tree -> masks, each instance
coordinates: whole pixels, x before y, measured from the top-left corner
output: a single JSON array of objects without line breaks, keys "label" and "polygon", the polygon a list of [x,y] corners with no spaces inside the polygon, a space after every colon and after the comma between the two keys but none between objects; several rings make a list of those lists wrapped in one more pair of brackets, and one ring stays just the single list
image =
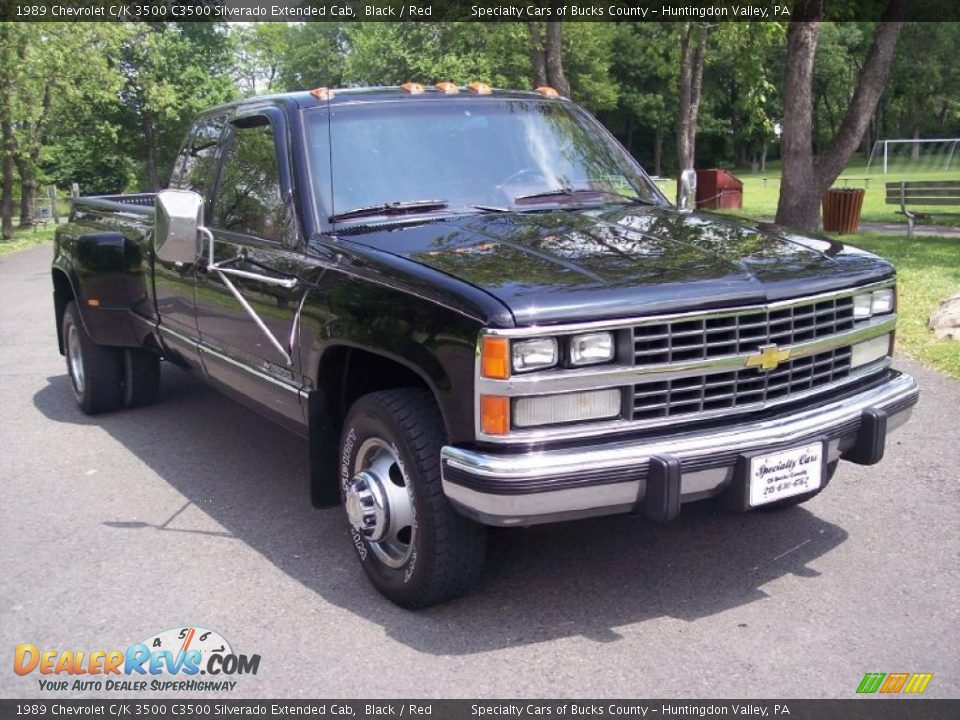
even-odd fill
[{"label": "tree", "polygon": [[14,85],[13,74],[15,50],[15,24],[3,21],[0,25],[0,64],[5,70],[0,75],[0,127],[2,127],[2,200],[0,200],[0,214],[2,214],[2,240],[12,239],[13,233],[14,143],[13,130],[13,101]]},{"label": "tree", "polygon": [[284,91],[307,90],[319,87],[335,87],[344,85],[344,69],[349,46],[346,26],[339,23],[310,22],[287,27],[286,46],[280,59],[275,80],[276,89]]},{"label": "tree", "polygon": [[619,90],[617,112],[604,115],[605,124],[617,129],[627,149],[637,155],[636,135],[641,134],[648,145],[644,149],[644,156],[650,159],[653,174],[658,176],[664,173],[663,147],[675,125],[678,104],[677,93],[677,36],[672,24],[658,23],[625,23],[617,25],[611,53],[613,82]]},{"label": "tree", "polygon": [[281,84],[280,72],[289,51],[292,28],[284,23],[266,22],[262,23],[231,25],[230,33],[234,49],[233,61],[236,80],[242,92],[247,95],[265,94],[277,91]]},{"label": "tree", "polygon": [[907,0],[890,0],[874,33],[873,41],[861,68],[853,95],[837,131],[826,149],[815,155],[813,148],[813,83],[815,59],[823,11],[821,2],[817,0],[800,0],[794,7],[792,19],[787,30],[786,72],[784,82],[784,111],[782,143],[783,162],[781,188],[776,219],[778,223],[813,231],[818,225],[820,199],[852,157],[866,130],[885,86],[903,23]]},{"label": "tree", "polygon": [[[904,27],[885,96],[888,101],[889,111],[898,123],[889,136],[920,138],[924,136],[956,137],[960,116],[960,66],[956,59],[956,50],[960,45],[960,23],[945,22],[941,23],[907,23]],[[912,159],[918,160],[920,146],[916,143],[911,147]]]},{"label": "tree", "polygon": [[139,24],[132,25],[123,47],[121,68],[125,81],[120,96],[119,115],[130,150],[144,164],[146,185],[151,190],[160,190],[162,176],[167,177],[177,150],[193,117],[202,110],[233,99],[238,93],[232,78],[234,50],[223,23]]},{"label": "tree", "polygon": [[[4,136],[4,223],[12,231],[10,199],[12,188],[10,163],[16,168],[20,183],[20,226],[32,226],[35,196],[41,179],[43,154],[49,148],[51,135],[57,133],[59,120],[107,97],[114,97],[118,86],[115,65],[120,26],[106,23],[21,23],[6,27],[2,37],[5,66],[3,126]],[[90,53],[90,47],[97,47],[98,53]]]},{"label": "tree", "polygon": [[678,168],[677,193],[679,197],[680,182],[679,174],[683,171],[694,167],[697,126],[701,95],[703,75],[710,26],[705,23],[683,23],[680,33],[680,53],[678,89],[679,93],[679,104],[677,116],[676,135]]},{"label": "tree", "polygon": [[[547,86],[552,87],[565,97],[571,97],[571,87],[564,72],[563,63],[563,23],[559,21],[530,21],[528,25],[530,36],[530,49],[531,71],[534,87]],[[549,0],[548,9],[555,10],[563,4],[560,0]]]},{"label": "tree", "polygon": [[775,58],[782,49],[782,39],[785,33],[785,24],[772,22],[752,23],[721,23],[714,33],[711,52],[711,67],[705,79],[714,85],[719,102],[713,110],[713,124],[718,124],[727,138],[732,142],[733,158],[736,165],[759,165],[764,172],[768,143],[773,138],[774,119],[780,115],[779,91],[775,84]]}]

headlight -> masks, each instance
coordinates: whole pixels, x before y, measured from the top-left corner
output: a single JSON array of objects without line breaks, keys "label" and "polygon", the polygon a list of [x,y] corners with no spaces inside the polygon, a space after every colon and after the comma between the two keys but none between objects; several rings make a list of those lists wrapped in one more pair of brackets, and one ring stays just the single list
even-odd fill
[{"label": "headlight", "polygon": [[558,344],[556,338],[542,338],[538,339],[516,342],[512,346],[512,365],[514,370],[518,372],[548,368],[557,364],[558,358]]},{"label": "headlight", "polygon": [[894,307],[894,293],[893,289],[876,290],[872,294],[872,301],[871,310],[873,315],[885,314],[893,311]]},{"label": "headlight", "polygon": [[607,362],[613,359],[615,352],[615,345],[612,333],[602,332],[573,336],[570,340],[570,361],[572,365],[579,366]]},{"label": "headlight", "polygon": [[875,315],[880,315],[889,313],[894,310],[894,290],[891,288],[886,288],[867,293],[860,294],[854,296],[853,300],[854,312],[854,319],[857,320],[867,319]]},{"label": "headlight", "polygon": [[618,417],[621,413],[621,392],[618,388],[605,390],[519,398],[515,400],[513,421],[516,427],[521,428],[580,421],[604,419]]}]

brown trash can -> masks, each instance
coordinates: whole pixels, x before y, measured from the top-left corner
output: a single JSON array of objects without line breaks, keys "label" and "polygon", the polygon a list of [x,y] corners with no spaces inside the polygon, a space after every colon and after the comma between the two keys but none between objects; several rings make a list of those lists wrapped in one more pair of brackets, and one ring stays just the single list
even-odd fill
[{"label": "brown trash can", "polygon": [[822,198],[823,230],[842,234],[853,233],[858,231],[865,190],[861,188],[832,188],[826,192]]}]

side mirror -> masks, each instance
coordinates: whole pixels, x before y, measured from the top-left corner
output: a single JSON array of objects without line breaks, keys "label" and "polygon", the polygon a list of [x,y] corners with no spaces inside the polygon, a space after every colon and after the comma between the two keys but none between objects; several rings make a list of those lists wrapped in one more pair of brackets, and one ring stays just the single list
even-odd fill
[{"label": "side mirror", "polygon": [[156,217],[155,222],[156,230],[155,244],[157,256],[165,262],[185,264],[193,264],[197,262],[200,252],[198,241],[198,233],[201,227],[201,217],[204,201],[202,196],[192,191],[176,190],[163,190],[157,194],[155,204]]},{"label": "side mirror", "polygon": [[696,170],[692,169],[686,169],[681,172],[678,185],[677,206],[680,211],[691,211],[695,205],[697,182]]}]

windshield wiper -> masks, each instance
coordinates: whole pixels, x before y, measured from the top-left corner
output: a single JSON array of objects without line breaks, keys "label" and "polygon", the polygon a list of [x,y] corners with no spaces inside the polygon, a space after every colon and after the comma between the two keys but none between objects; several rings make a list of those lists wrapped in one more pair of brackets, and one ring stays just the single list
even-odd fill
[{"label": "windshield wiper", "polygon": [[515,203],[533,200],[547,200],[560,197],[575,197],[581,195],[603,195],[611,197],[615,197],[627,200],[634,204],[653,204],[639,197],[625,194],[616,191],[603,189],[561,187],[537,193],[522,195],[513,199]]},{"label": "windshield wiper", "polygon": [[331,216],[330,221],[335,222],[341,220],[380,215],[399,215],[418,212],[424,212],[443,209],[448,206],[448,202],[444,200],[415,200],[413,201],[398,201],[354,208]]}]

